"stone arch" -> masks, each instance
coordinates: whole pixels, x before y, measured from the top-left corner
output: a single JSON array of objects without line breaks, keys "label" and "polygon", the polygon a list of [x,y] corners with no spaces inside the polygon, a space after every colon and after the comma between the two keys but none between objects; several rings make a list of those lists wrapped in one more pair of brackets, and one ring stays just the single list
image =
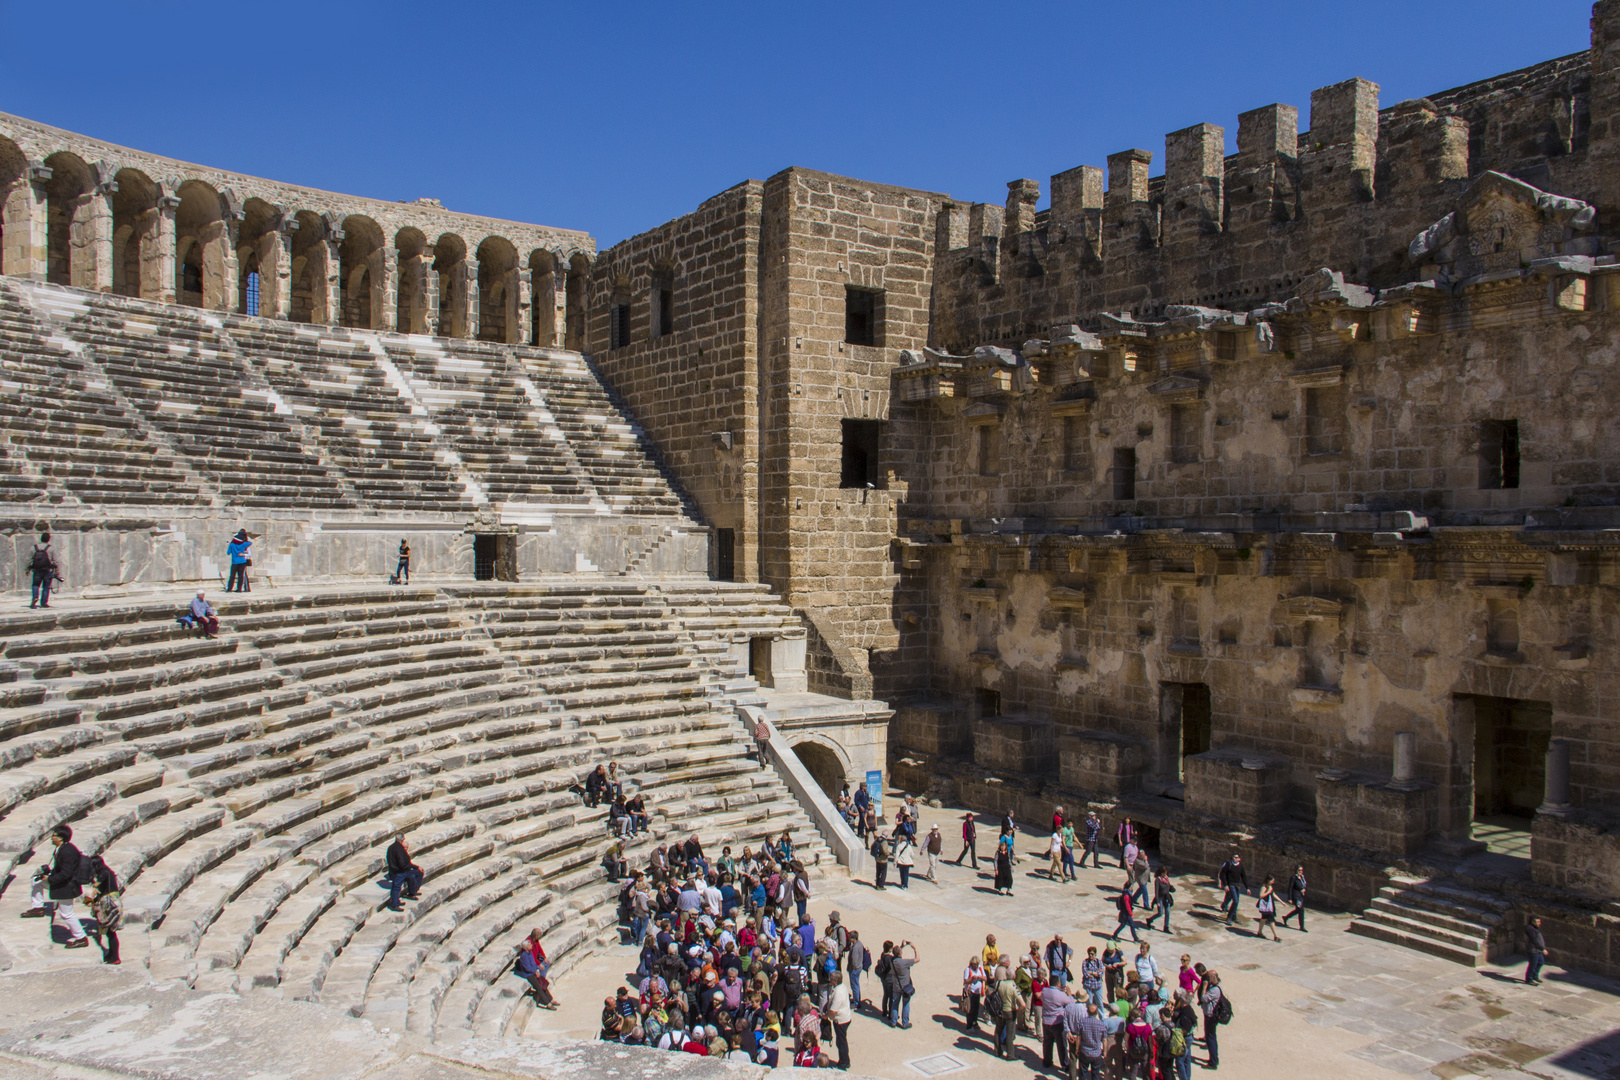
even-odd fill
[{"label": "stone arch", "polygon": [[459,338],[468,337],[469,323],[469,291],[467,277],[467,245],[461,237],[451,232],[440,235],[434,246],[432,271],[437,275],[439,300],[437,326],[439,336]]},{"label": "stone arch", "polygon": [[832,740],[814,733],[807,733],[800,735],[790,735],[790,745],[811,776],[830,798],[836,797],[842,786],[849,782],[850,763],[842,747]]},{"label": "stone arch", "polygon": [[256,197],[247,200],[243,207],[243,219],[239,228],[236,249],[238,264],[238,312],[243,314],[275,317],[279,309],[285,258],[281,227],[283,216],[279,207]]},{"label": "stone arch", "polygon": [[385,289],[384,233],[374,220],[362,215],[350,215],[342,221],[343,238],[339,243],[339,324],[346,327],[368,329],[379,328],[374,320],[381,315],[383,304],[378,293]]},{"label": "stone arch", "polygon": [[47,199],[47,256],[46,281],[61,285],[85,285],[86,254],[83,246],[74,242],[75,225],[82,223],[88,199],[94,185],[94,172],[81,158],[69,152],[56,152],[46,159],[45,164],[52,172],[45,184]]},{"label": "stone arch", "polygon": [[292,238],[290,269],[291,286],[289,318],[293,322],[312,323],[327,321],[326,306],[327,245],[325,241],[325,224],[317,214],[308,210],[297,212],[294,219],[298,226]]},{"label": "stone arch", "polygon": [[534,346],[547,347],[556,345],[558,315],[558,260],[552,253],[543,249],[535,249],[529,255],[528,262],[531,284],[531,309],[529,340]]},{"label": "stone arch", "polygon": [[118,295],[156,299],[162,296],[163,280],[156,268],[161,265],[162,232],[159,206],[160,188],[150,177],[135,168],[123,168],[115,174],[116,189],[112,199],[112,291]]},{"label": "stone arch", "polygon": [[564,348],[582,353],[585,349],[586,327],[586,302],[590,263],[583,253],[575,253],[568,262],[568,275],[565,290],[565,335]]},{"label": "stone arch", "polygon": [[27,157],[15,143],[0,135],[0,273],[19,276],[28,274],[32,270],[34,244],[32,235],[35,202],[30,183]]},{"label": "stone arch", "polygon": [[214,310],[233,310],[236,281],[235,256],[225,204],[218,190],[201,181],[188,179],[176,189],[179,200],[175,220],[176,246],[176,298],[179,303]]},{"label": "stone arch", "polygon": [[513,333],[519,329],[517,315],[519,300],[516,276],[517,253],[514,245],[502,237],[492,236],[484,239],[477,249],[478,307],[479,317],[477,337],[481,340],[509,343]]},{"label": "stone arch", "polygon": [[414,334],[429,333],[436,314],[437,280],[429,272],[431,260],[425,235],[416,227],[404,227],[397,232],[393,242],[397,253],[396,274],[397,294],[396,328],[399,333]]}]

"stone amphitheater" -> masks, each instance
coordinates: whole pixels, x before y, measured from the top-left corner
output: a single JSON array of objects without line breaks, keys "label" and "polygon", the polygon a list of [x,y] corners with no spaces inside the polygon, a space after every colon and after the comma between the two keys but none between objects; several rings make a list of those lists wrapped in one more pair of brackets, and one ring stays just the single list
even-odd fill
[{"label": "stone amphitheater", "polygon": [[[1620,0],[1600,0],[1588,50],[1395,105],[1360,77],[1315,90],[1308,111],[1273,103],[1241,114],[1230,154],[1223,126],[1201,123],[1165,136],[1162,176],[1140,147],[1050,177],[1010,181],[1004,201],[976,202],[796,168],[734,185],[678,218],[600,252],[586,233],[325,192],[185,163],[0,113],[0,590],[15,604],[0,626],[0,976],[15,1014],[0,1024],[0,1062],[22,1075],[370,1076],[669,1072],[703,1064],[521,1035],[532,1007],[505,966],[527,930],[543,929],[557,979],[620,940],[616,892],[598,863],[608,826],[572,789],[593,765],[615,759],[650,803],[654,825],[630,857],[671,836],[738,845],[791,829],[819,877],[864,874],[865,855],[829,801],[841,786],[871,783],[1038,824],[1058,805],[1133,818],[1162,857],[1205,874],[1237,848],[1259,873],[1308,866],[1315,901],[1355,913],[1350,932],[1476,967],[1519,953],[1537,916],[1559,967],[1620,976],[1619,437],[1610,406],[1620,388]],[[51,829],[66,823],[126,881],[126,965],[105,972],[16,920]],[[175,623],[189,596],[224,579],[228,536],[255,537],[252,593],[213,594],[223,632],[200,640]],[[384,848],[404,830],[429,878],[420,903],[401,914],[377,910]],[[31,545],[48,528],[65,580],[48,610],[24,609]],[[413,551],[409,584],[386,584],[401,539]],[[763,763],[750,756],[753,722],[773,727]]]}]

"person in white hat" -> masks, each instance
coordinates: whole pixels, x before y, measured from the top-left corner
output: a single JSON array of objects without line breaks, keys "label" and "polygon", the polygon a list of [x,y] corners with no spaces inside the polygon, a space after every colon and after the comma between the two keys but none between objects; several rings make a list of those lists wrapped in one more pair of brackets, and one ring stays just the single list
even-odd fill
[{"label": "person in white hat", "polygon": [[926,879],[937,884],[936,870],[940,859],[943,847],[943,841],[938,825],[934,824],[930,829],[924,845],[928,856]]}]

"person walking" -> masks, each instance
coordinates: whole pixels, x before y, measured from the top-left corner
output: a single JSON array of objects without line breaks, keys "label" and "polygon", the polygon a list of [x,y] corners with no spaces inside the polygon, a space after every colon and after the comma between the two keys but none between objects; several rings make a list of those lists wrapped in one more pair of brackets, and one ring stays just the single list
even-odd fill
[{"label": "person walking", "polygon": [[997,966],[994,986],[992,992],[994,1003],[989,1006],[995,1026],[995,1045],[998,1056],[1009,1060],[1016,1056],[1016,1036],[1020,1002],[1017,986],[1009,966],[1004,963]]},{"label": "person walking", "polygon": [[978,1026],[981,1009],[981,1002],[986,988],[987,976],[983,962],[979,955],[972,955],[963,973],[962,1003],[965,1014],[965,1024],[968,1030],[978,1033]]},{"label": "person walking", "polygon": [[1075,999],[1066,992],[1063,978],[1054,972],[1049,983],[1040,993],[1040,1011],[1042,1027],[1042,1051],[1043,1067],[1049,1069],[1053,1067],[1053,1050],[1055,1045],[1058,1052],[1058,1058],[1064,1073],[1069,1069],[1069,1039],[1064,1024],[1064,1011]]},{"label": "person walking", "polygon": [[1077,877],[1076,870],[1075,849],[1077,845],[1077,835],[1073,822],[1066,820],[1059,834],[1062,840],[1062,855],[1064,879],[1068,881],[1074,881]]},{"label": "person walking", "polygon": [[59,919],[71,934],[65,948],[84,948],[89,946],[89,938],[74,909],[75,900],[82,895],[81,874],[85,868],[80,865],[85,858],[71,841],[72,829],[64,824],[54,827],[51,837],[54,853],[49,867],[42,867],[35,873],[31,891],[31,907],[21,914],[25,918],[51,917],[53,927]]},{"label": "person walking", "polygon": [[1128,872],[1135,855],[1135,849],[1136,829],[1130,817],[1126,816],[1116,830],[1116,839],[1121,851],[1121,859],[1120,868]]},{"label": "person walking", "polygon": [[977,871],[976,834],[976,823],[975,818],[971,811],[963,814],[961,830],[963,845],[963,850],[954,863],[960,867],[964,858],[971,858],[971,867]]},{"label": "person walking", "polygon": [[1134,920],[1134,907],[1129,889],[1122,889],[1115,901],[1118,914],[1118,923],[1111,937],[1113,941],[1118,941],[1120,933],[1123,929],[1129,928],[1134,942],[1140,942],[1137,927]]},{"label": "person walking", "polygon": [[245,529],[239,529],[227,546],[227,552],[231,565],[225,592],[242,592],[251,591],[248,580],[247,569],[252,566],[251,551],[253,541]]},{"label": "person walking", "polygon": [[55,582],[62,581],[57,560],[51,545],[50,532],[41,532],[39,544],[34,545],[29,562],[31,578],[31,599],[30,608],[49,607],[49,596]]},{"label": "person walking", "polygon": [[842,972],[834,971],[830,976],[832,988],[828,998],[827,1013],[832,1023],[835,1044],[838,1054],[837,1068],[848,1071],[850,1067],[850,1056],[848,1042],[848,1030],[853,1018],[853,1011],[850,988],[845,985]]},{"label": "person walking", "polygon": [[901,889],[909,889],[909,877],[915,861],[916,845],[911,835],[905,831],[901,825],[896,825],[895,862],[899,872],[900,880],[899,884]]},{"label": "person walking", "polygon": [[1062,860],[1062,839],[1060,831],[1054,830],[1049,838],[1049,857],[1048,874],[1049,880],[1056,881],[1063,879]]},{"label": "person walking", "polygon": [[1171,879],[1168,867],[1161,865],[1154,880],[1154,890],[1153,903],[1155,910],[1144,923],[1144,928],[1152,930],[1154,921],[1162,915],[1164,923],[1163,930],[1166,934],[1173,933],[1170,923],[1170,915],[1174,902],[1175,888]]},{"label": "person walking", "polygon": [[1227,925],[1233,925],[1237,920],[1240,896],[1250,888],[1240,854],[1234,852],[1220,867],[1217,880],[1224,893],[1221,911],[1227,915]]},{"label": "person walking", "polygon": [[[915,989],[911,973],[913,967],[919,961],[915,944],[903,940],[891,956],[889,967],[894,982],[894,993],[890,1008],[890,1025],[906,1029],[911,1027],[910,1008]],[[911,955],[908,959],[903,955],[906,949],[911,949]]]},{"label": "person walking", "polygon": [[1308,886],[1304,866],[1299,865],[1290,879],[1287,898],[1292,908],[1281,920],[1282,925],[1288,925],[1289,920],[1298,917],[1299,921],[1299,928],[1302,933],[1307,932],[1305,926],[1305,906]]},{"label": "person walking", "polygon": [[1529,985],[1540,985],[1542,981],[1540,975],[1546,960],[1547,947],[1542,929],[1542,919],[1538,916],[1529,918],[1525,928],[1528,960],[1524,982]]},{"label": "person walking", "polygon": [[943,841],[938,825],[932,825],[925,842],[925,848],[927,856],[927,880],[937,884],[937,868],[942,853]]},{"label": "person walking", "polygon": [[1267,875],[1262,884],[1257,900],[1257,910],[1259,925],[1255,933],[1255,937],[1263,937],[1268,930],[1274,943],[1281,941],[1276,932],[1276,909],[1275,880],[1273,876]]},{"label": "person walking", "polygon": [[1139,907],[1147,908],[1151,904],[1149,889],[1152,878],[1151,864],[1146,853],[1139,850],[1133,863],[1131,876],[1133,899]]},{"label": "person walking", "polygon": [[396,584],[409,585],[410,560],[411,553],[407,538],[402,537],[399,544],[396,569],[394,577]]},{"label": "person walking", "polygon": [[121,887],[116,875],[99,855],[89,858],[89,886],[92,890],[89,905],[95,924],[94,936],[103,953],[103,964],[121,965],[118,931],[121,926]]},{"label": "person walking", "polygon": [[1079,863],[1080,867],[1084,869],[1088,856],[1092,861],[1093,868],[1100,868],[1100,860],[1099,849],[1102,824],[1098,815],[1095,811],[1089,811],[1084,824],[1084,841],[1085,847]]},{"label": "person walking", "polygon": [[1212,970],[1205,973],[1201,1002],[1204,1019],[1205,1044],[1208,1057],[1206,1067],[1212,1070],[1218,1069],[1219,1060],[1218,1039],[1217,1029],[1219,1025],[1217,1014],[1224,1011],[1221,1007],[1223,996],[1218,973]]},{"label": "person walking", "polygon": [[996,893],[1012,896],[1013,878],[1012,874],[1011,833],[1004,833],[996,844],[994,886]]},{"label": "person walking", "polygon": [[874,831],[874,837],[870,851],[875,864],[874,887],[879,890],[885,890],[887,886],[887,876],[889,861],[893,844],[892,840]]}]

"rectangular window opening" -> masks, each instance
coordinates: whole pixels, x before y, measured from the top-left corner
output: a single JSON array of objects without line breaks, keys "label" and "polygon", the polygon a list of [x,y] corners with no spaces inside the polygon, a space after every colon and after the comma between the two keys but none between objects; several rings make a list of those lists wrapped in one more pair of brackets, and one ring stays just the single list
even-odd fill
[{"label": "rectangular window opening", "polygon": [[1344,449],[1345,401],[1343,385],[1310,387],[1305,390],[1306,453],[1310,455],[1325,455],[1342,453]]},{"label": "rectangular window opening", "polygon": [[1489,419],[1482,422],[1480,436],[1479,485],[1480,489],[1518,489],[1520,480],[1520,453],[1519,424],[1516,419]]},{"label": "rectangular window opening", "polygon": [[247,274],[243,298],[243,312],[251,317],[259,315],[260,299],[260,274],[256,271],[252,271]]},{"label": "rectangular window opening", "polygon": [[1065,472],[1075,473],[1082,472],[1086,466],[1086,443],[1087,427],[1082,417],[1076,416],[1064,416],[1062,420],[1062,467]]},{"label": "rectangular window opening", "polygon": [[728,528],[717,528],[715,532],[715,580],[736,581],[735,530]]},{"label": "rectangular window opening", "polygon": [[1118,501],[1127,501],[1136,499],[1136,452],[1134,448],[1117,448],[1114,450],[1112,475],[1113,491],[1113,498]]},{"label": "rectangular window opening", "polygon": [[657,290],[657,336],[664,337],[671,335],[674,331],[673,290],[668,287]]},{"label": "rectangular window opening", "polygon": [[628,303],[615,303],[610,308],[610,346],[613,350],[630,345],[630,307]]},{"label": "rectangular window opening", "polygon": [[975,430],[977,474],[981,476],[994,476],[999,474],[999,425],[991,423],[978,424]]},{"label": "rectangular window opening", "polygon": [[1170,411],[1170,446],[1172,462],[1179,464],[1193,463],[1199,460],[1199,444],[1201,440],[1201,428],[1199,408],[1195,403],[1172,404]]},{"label": "rectangular window opening", "polygon": [[885,488],[884,478],[880,470],[880,451],[882,435],[882,421],[874,420],[843,419],[841,423],[841,475],[840,488]]},{"label": "rectangular window opening", "polygon": [[846,286],[846,310],[845,343],[864,346],[882,346],[881,323],[882,291]]},{"label": "rectangular window opening", "polygon": [[988,718],[1001,716],[1001,695],[998,690],[983,688],[975,688],[975,703],[979,718]]}]

